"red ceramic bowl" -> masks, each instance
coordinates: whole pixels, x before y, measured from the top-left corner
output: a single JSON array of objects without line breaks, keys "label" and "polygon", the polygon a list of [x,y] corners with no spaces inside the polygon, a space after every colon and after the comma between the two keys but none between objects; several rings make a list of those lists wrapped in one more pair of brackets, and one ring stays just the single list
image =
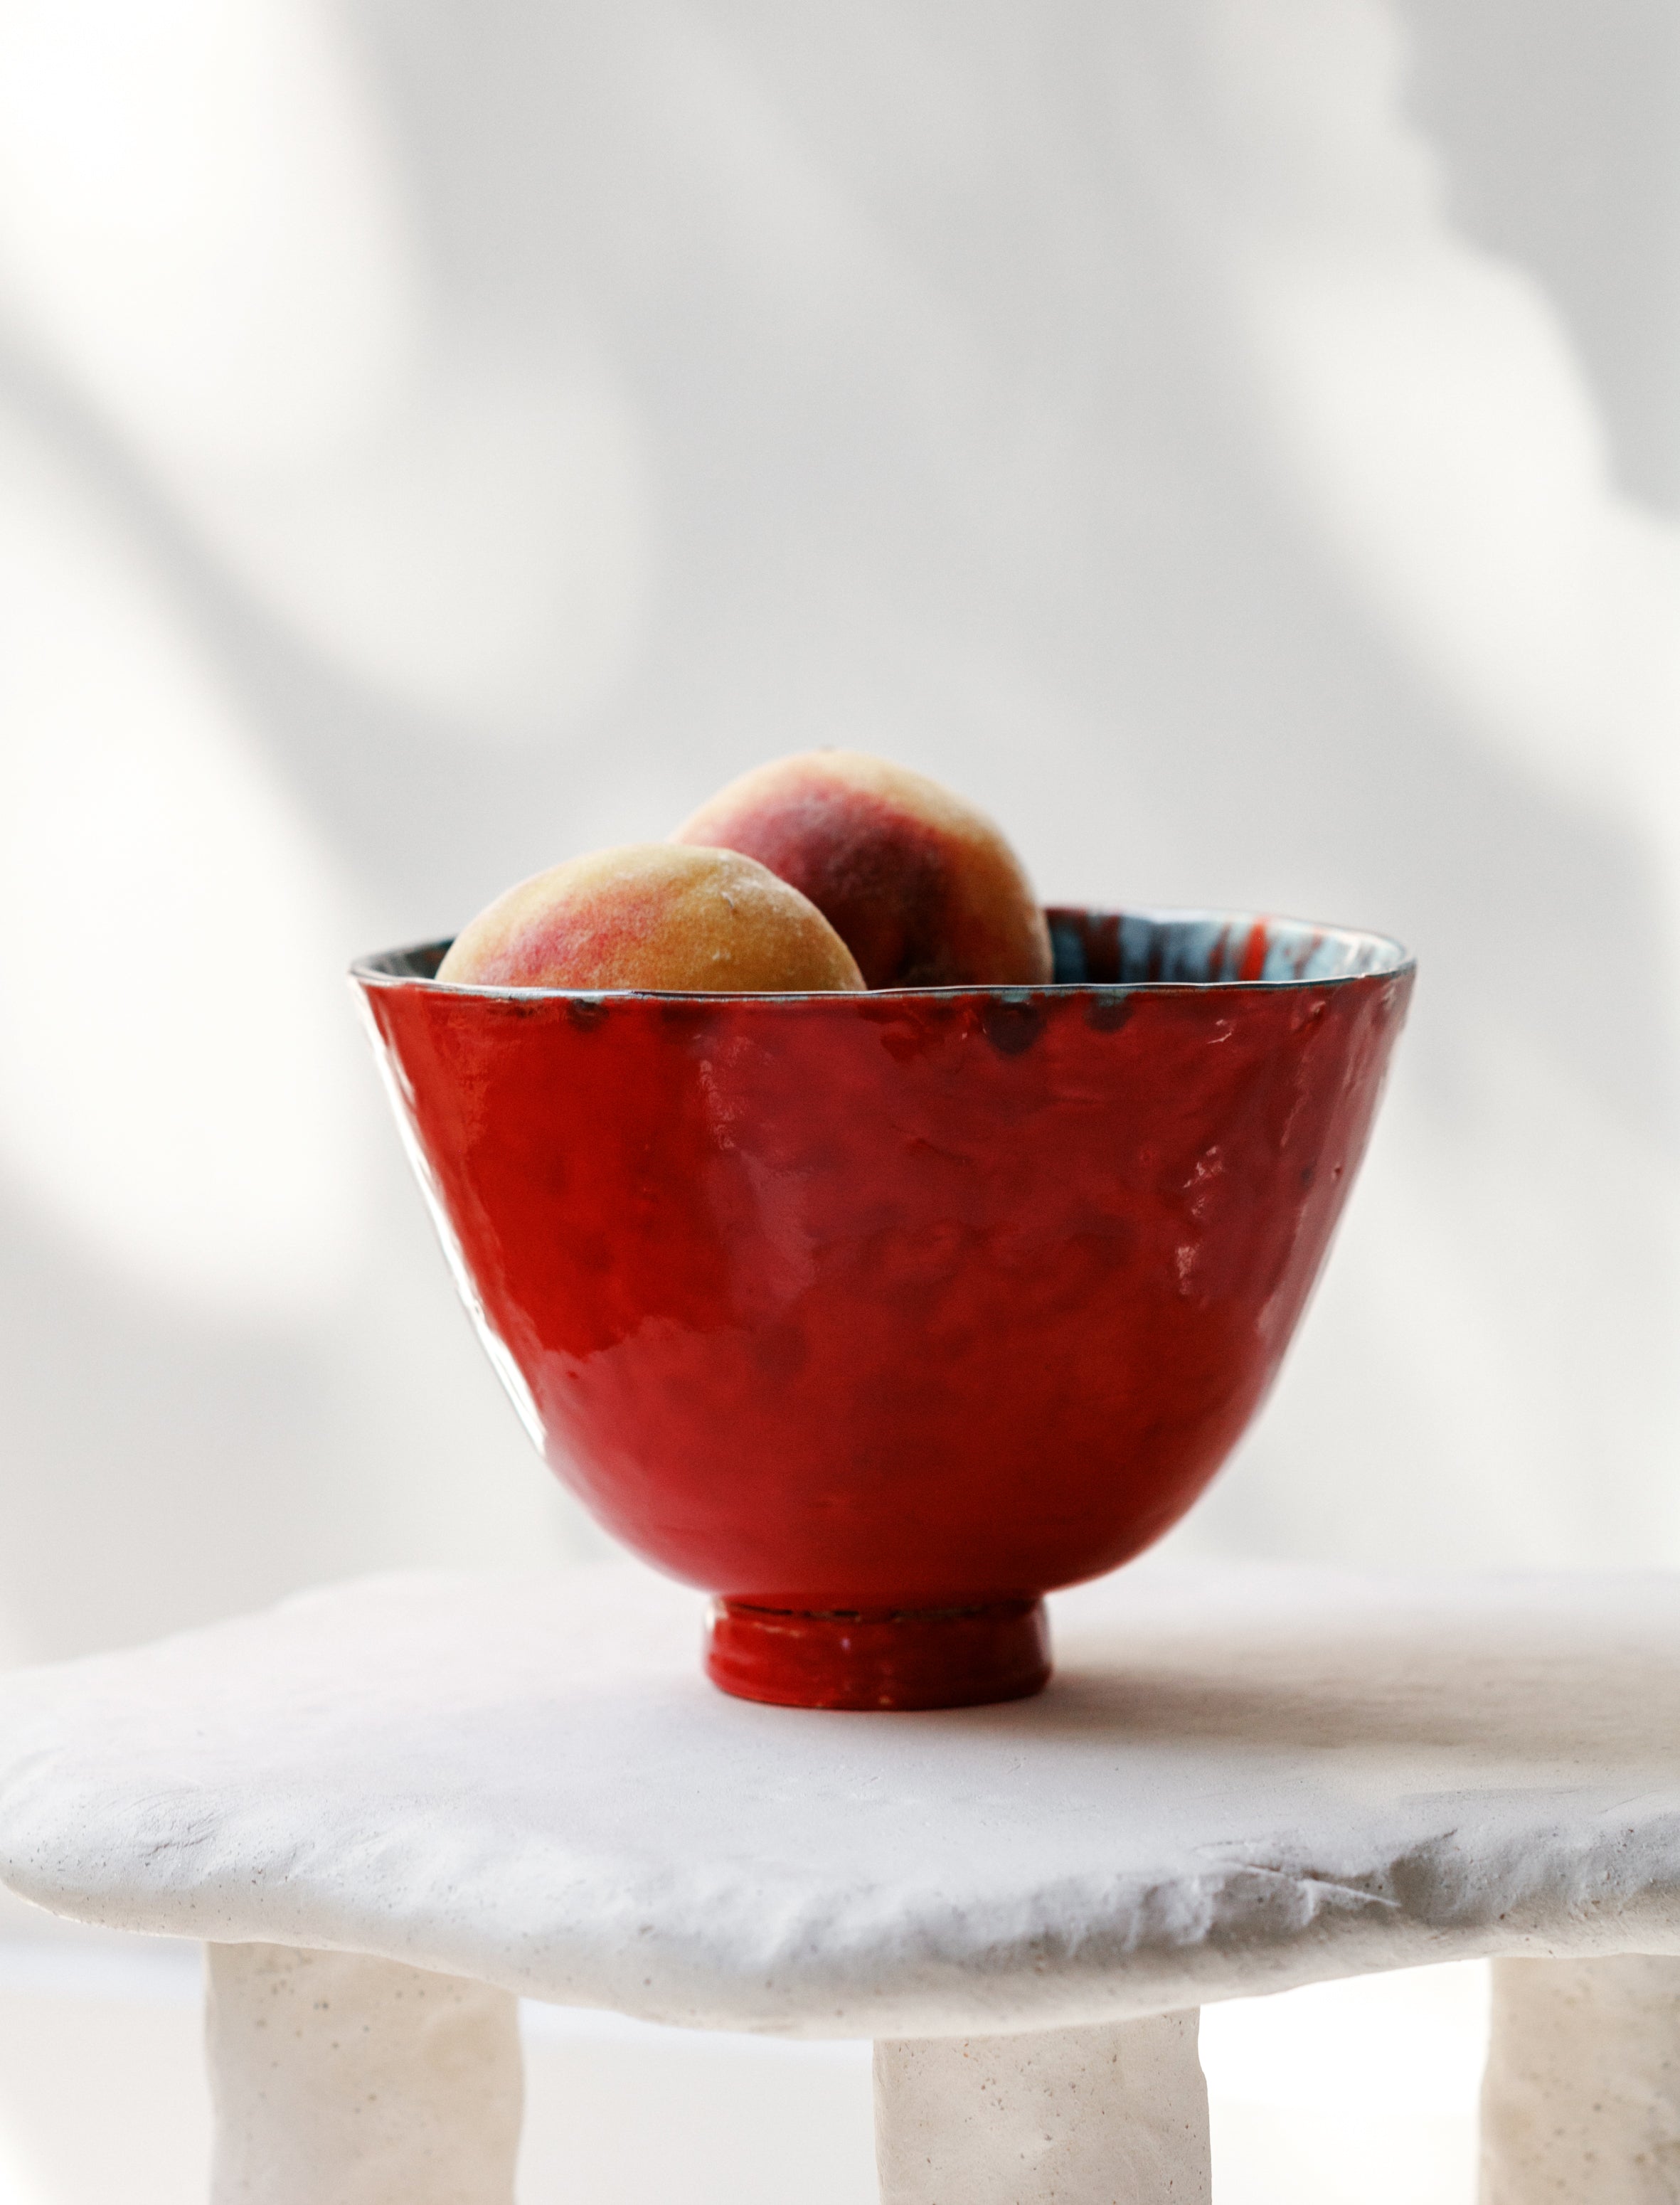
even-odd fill
[{"label": "red ceramic bowl", "polygon": [[1049,1674],[1042,1594],[1113,1569],[1159,1539],[1210,1480],[1267,1393],[1313,1284],[1363,1149],[1414,975],[1405,951],[1374,936],[1238,914],[1052,912],[1056,985],[766,997],[496,990],[436,983],[443,944],[369,959],[355,966],[400,1118],[461,1287],[530,1430],[555,1471],[613,1533],[660,1568],[718,1595],[707,1662],[715,1682],[741,1696],[804,1706],[925,1707],[1022,1697]]}]

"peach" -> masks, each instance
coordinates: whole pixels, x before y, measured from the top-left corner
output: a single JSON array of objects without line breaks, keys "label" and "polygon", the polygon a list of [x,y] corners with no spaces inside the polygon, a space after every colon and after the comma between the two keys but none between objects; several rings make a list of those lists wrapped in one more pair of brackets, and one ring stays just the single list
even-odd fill
[{"label": "peach", "polygon": [[750,858],[733,852],[662,844],[626,846],[579,857],[514,886],[479,913],[454,941],[437,972],[439,980],[497,986],[702,992],[793,992],[862,990],[864,984],[852,955],[828,922],[803,895]]},{"label": "peach", "polygon": [[744,775],[704,804],[671,837],[675,844],[727,848],[755,859],[815,904],[845,941],[870,987],[1044,984],[1053,975],[1048,926],[1020,861],[986,815],[929,778],[861,752],[833,748],[785,758]]}]

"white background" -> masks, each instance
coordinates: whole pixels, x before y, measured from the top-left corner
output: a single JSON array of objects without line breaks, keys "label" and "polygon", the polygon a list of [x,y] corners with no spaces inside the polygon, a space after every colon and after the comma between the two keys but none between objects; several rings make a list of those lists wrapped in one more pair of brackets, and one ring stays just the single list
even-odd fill
[{"label": "white background", "polygon": [[1048,898],[1257,905],[1400,933],[1423,968],[1383,1124],[1326,1281],[1273,1406],[1180,1538],[1201,1548],[1385,1563],[1680,1563],[1675,927],[1680,893],[1680,17],[1655,0],[0,0],[0,1661],[108,1646],[367,1566],[585,1553],[590,1537],[539,1471],[466,1327],[404,1170],[340,975],[353,953],[450,931],[513,877],[603,841],[660,835],[723,778],[769,755],[828,740],[878,749],[947,778],[1001,819]]},{"label": "white background", "polygon": [[1275,1404],[1183,1536],[1214,1548],[1381,1562],[1680,1560],[1673,926],[1680,871],[1680,22],[1660,0],[897,0],[835,9],[747,1],[3,0],[0,12],[0,1191],[5,1435],[0,1639],[14,1659],[108,1644],[377,1562],[525,1556],[570,1534],[449,1297],[339,977],[356,951],[450,931],[513,877],[605,841],[660,835],[728,773],[809,742],[858,742],[945,776],[1003,819],[1051,897],[1258,905],[1393,930],[1422,956],[1422,985],[1369,1170]]},{"label": "white background", "polygon": [[405,1176],[340,976],[353,952],[450,931],[511,879],[583,847],[662,833],[725,776],[824,740],[878,748],[951,779],[1006,824],[1048,897],[1261,905],[1401,933],[1423,971],[1383,1127],[1322,1293],[1272,1408],[1184,1536],[1203,1547],[1369,1561],[1680,1560],[1673,931],[1680,871],[1680,18],[1653,0],[863,0],[845,9],[758,1],[0,0],[0,1362],[5,1385],[0,1651],[21,1659],[117,1642],[375,1563],[523,1556],[577,1539],[482,1367]]}]

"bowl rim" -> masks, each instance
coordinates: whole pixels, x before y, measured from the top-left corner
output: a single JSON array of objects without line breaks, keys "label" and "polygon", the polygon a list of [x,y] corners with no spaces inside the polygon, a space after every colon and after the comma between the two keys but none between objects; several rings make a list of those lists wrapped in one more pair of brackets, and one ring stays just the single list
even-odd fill
[{"label": "bowl rim", "polygon": [[523,1001],[760,1003],[798,1004],[980,1000],[1018,1004],[1041,998],[1249,992],[1268,993],[1397,981],[1416,975],[1416,956],[1397,938],[1367,928],[1298,918],[1283,912],[1203,906],[1119,906],[1058,904],[1044,906],[1048,920],[1065,917],[1146,920],[1155,923],[1214,923],[1234,930],[1261,924],[1303,930],[1321,940],[1336,937],[1375,950],[1378,960],[1362,970],[1339,974],[1275,978],[1159,979],[891,988],[862,990],[760,991],[535,987],[448,982],[396,966],[435,954],[441,960],[454,936],[371,953],[352,960],[347,977],[365,989],[408,989],[464,999]]}]

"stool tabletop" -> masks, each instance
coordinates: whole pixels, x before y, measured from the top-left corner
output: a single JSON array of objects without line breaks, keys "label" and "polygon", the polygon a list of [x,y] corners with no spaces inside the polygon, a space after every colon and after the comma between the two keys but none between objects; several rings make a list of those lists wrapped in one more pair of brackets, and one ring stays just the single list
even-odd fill
[{"label": "stool tabletop", "polygon": [[916,1715],[802,1712],[727,1699],[699,1674],[700,1600],[627,1565],[531,1575],[407,1574],[340,1586],[136,1650],[16,1673],[0,1685],[0,1881],[50,1910],[109,1928],[362,1952],[486,1982],[523,1994],[690,2025],[819,2036],[944,2036],[1123,2019],[1351,1974],[1463,1957],[1680,1952],[1680,1584],[1662,1575],[1363,1576],[1291,1567],[1147,1563],[1053,1602],[1058,1672],[1042,1697],[1004,1706]]}]

